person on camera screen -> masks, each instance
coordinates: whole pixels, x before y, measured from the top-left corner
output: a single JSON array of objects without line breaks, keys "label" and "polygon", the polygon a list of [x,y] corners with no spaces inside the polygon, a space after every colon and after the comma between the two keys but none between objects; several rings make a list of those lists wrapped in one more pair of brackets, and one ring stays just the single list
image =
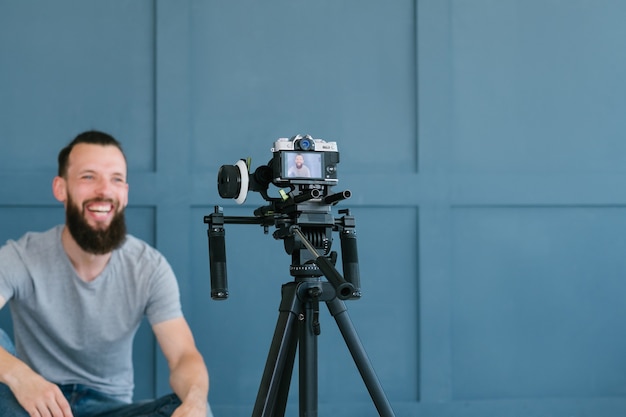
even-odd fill
[{"label": "person on camera screen", "polygon": [[308,167],[304,163],[304,156],[300,153],[295,155],[293,162],[288,169],[287,176],[291,178],[307,178],[311,177],[311,173]]}]

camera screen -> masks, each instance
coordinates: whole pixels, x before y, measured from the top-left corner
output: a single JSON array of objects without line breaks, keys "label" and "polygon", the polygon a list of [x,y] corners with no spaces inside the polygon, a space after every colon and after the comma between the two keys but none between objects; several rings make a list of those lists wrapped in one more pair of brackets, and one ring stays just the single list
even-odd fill
[{"label": "camera screen", "polygon": [[322,153],[318,152],[297,152],[285,151],[282,156],[283,164],[283,178],[302,178],[323,179],[323,164]]}]

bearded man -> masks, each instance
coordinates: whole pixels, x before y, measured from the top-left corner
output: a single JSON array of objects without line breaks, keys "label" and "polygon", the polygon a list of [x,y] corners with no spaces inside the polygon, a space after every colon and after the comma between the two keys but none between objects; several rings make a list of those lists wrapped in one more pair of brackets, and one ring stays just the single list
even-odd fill
[{"label": "bearded man", "polygon": [[[204,361],[197,349],[190,329],[182,313],[176,277],[164,256],[143,241],[126,233],[124,211],[128,201],[127,162],[120,143],[110,135],[97,131],[89,131],[81,134],[60,151],[58,173],[52,184],[53,195],[65,206],[66,222],[43,233],[28,233],[0,248],[0,308],[10,305],[14,327],[15,348],[7,334],[0,330],[0,417],[120,417],[143,416],[204,417],[212,415],[207,403],[209,379]],[[152,401],[132,403],[133,386],[132,343],[135,334],[144,316],[148,320],[170,367],[170,383],[173,393]]]}]

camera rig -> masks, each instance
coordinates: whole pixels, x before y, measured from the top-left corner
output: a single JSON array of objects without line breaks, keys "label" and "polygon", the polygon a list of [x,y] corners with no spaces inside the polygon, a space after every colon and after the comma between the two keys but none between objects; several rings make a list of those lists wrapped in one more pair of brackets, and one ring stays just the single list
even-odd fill
[{"label": "camera rig", "polygon": [[[348,315],[344,300],[361,298],[361,292],[354,218],[347,209],[338,211],[343,216],[334,218],[330,207],[351,196],[350,191],[334,193],[330,190],[337,184],[337,167],[339,156],[336,143],[313,138],[308,135],[298,135],[289,139],[281,138],[274,143],[273,156],[267,165],[261,166],[250,175],[250,161],[239,160],[235,165],[223,165],[218,171],[218,190],[221,198],[232,198],[242,205],[249,190],[259,192],[269,204],[256,209],[253,216],[224,216],[221,206],[215,206],[214,212],[203,218],[208,227],[211,297],[216,300],[224,300],[229,296],[226,273],[225,224],[259,224],[267,235],[270,226],[274,226],[273,238],[284,240],[285,251],[293,257],[289,273],[296,279],[283,285],[279,316],[253,411],[252,417],[284,417],[297,347],[299,347],[299,401],[301,417],[317,416],[317,381],[317,337],[320,333],[319,302],[325,302],[336,322],[374,403],[381,417],[395,416]],[[343,276],[336,270],[337,253],[331,250],[333,232],[339,232],[341,241]],[[269,184],[289,189],[279,191],[279,197],[269,197]],[[325,276],[328,281],[322,281],[320,276]]]},{"label": "camera rig", "polygon": [[[244,203],[248,190],[258,192],[269,204],[256,209],[253,216],[224,216],[222,207],[216,205],[214,213],[204,217],[204,222],[208,224],[208,232],[211,287],[211,297],[216,300],[228,299],[224,224],[259,224],[267,235],[270,226],[275,226],[273,237],[284,241],[285,251],[293,257],[289,273],[295,277],[325,277],[332,283],[340,299],[358,299],[361,295],[355,225],[355,220],[348,209],[338,211],[341,217],[333,218],[331,207],[352,195],[348,190],[336,193],[330,191],[337,183],[337,166],[339,159],[336,142],[329,142],[306,135],[298,135],[289,139],[279,138],[272,149],[273,157],[267,164],[259,167],[250,175],[250,162],[242,159],[233,165],[222,165],[218,172],[218,192],[222,198],[233,198],[240,204]],[[333,232],[338,232],[341,242],[343,277],[336,271],[337,252],[331,250]],[[269,197],[270,184],[288,189],[279,189],[279,197]]]}]

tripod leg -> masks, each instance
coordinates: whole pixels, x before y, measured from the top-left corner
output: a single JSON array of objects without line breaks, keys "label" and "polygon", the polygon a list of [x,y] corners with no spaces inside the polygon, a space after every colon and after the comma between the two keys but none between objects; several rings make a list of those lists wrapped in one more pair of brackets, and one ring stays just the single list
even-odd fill
[{"label": "tripod leg", "polygon": [[279,316],[264,371],[254,408],[252,417],[277,417],[284,416],[295,356],[298,338],[298,332],[294,330],[301,311],[301,307],[297,295],[297,286],[293,283],[289,283],[282,286],[282,298],[279,310]]},{"label": "tripod leg", "polygon": [[394,413],[385,395],[363,346],[351,321],[344,302],[337,298],[326,302],[331,314],[335,319],[351,354],[373,401],[381,417],[395,417]]},{"label": "tripod leg", "polygon": [[304,321],[299,328],[299,339],[300,343],[299,358],[300,363],[299,372],[299,392],[300,416],[313,417],[317,417],[318,413],[318,384],[317,337],[319,334],[319,300],[317,295],[313,295],[310,302],[305,303],[305,312]]}]

